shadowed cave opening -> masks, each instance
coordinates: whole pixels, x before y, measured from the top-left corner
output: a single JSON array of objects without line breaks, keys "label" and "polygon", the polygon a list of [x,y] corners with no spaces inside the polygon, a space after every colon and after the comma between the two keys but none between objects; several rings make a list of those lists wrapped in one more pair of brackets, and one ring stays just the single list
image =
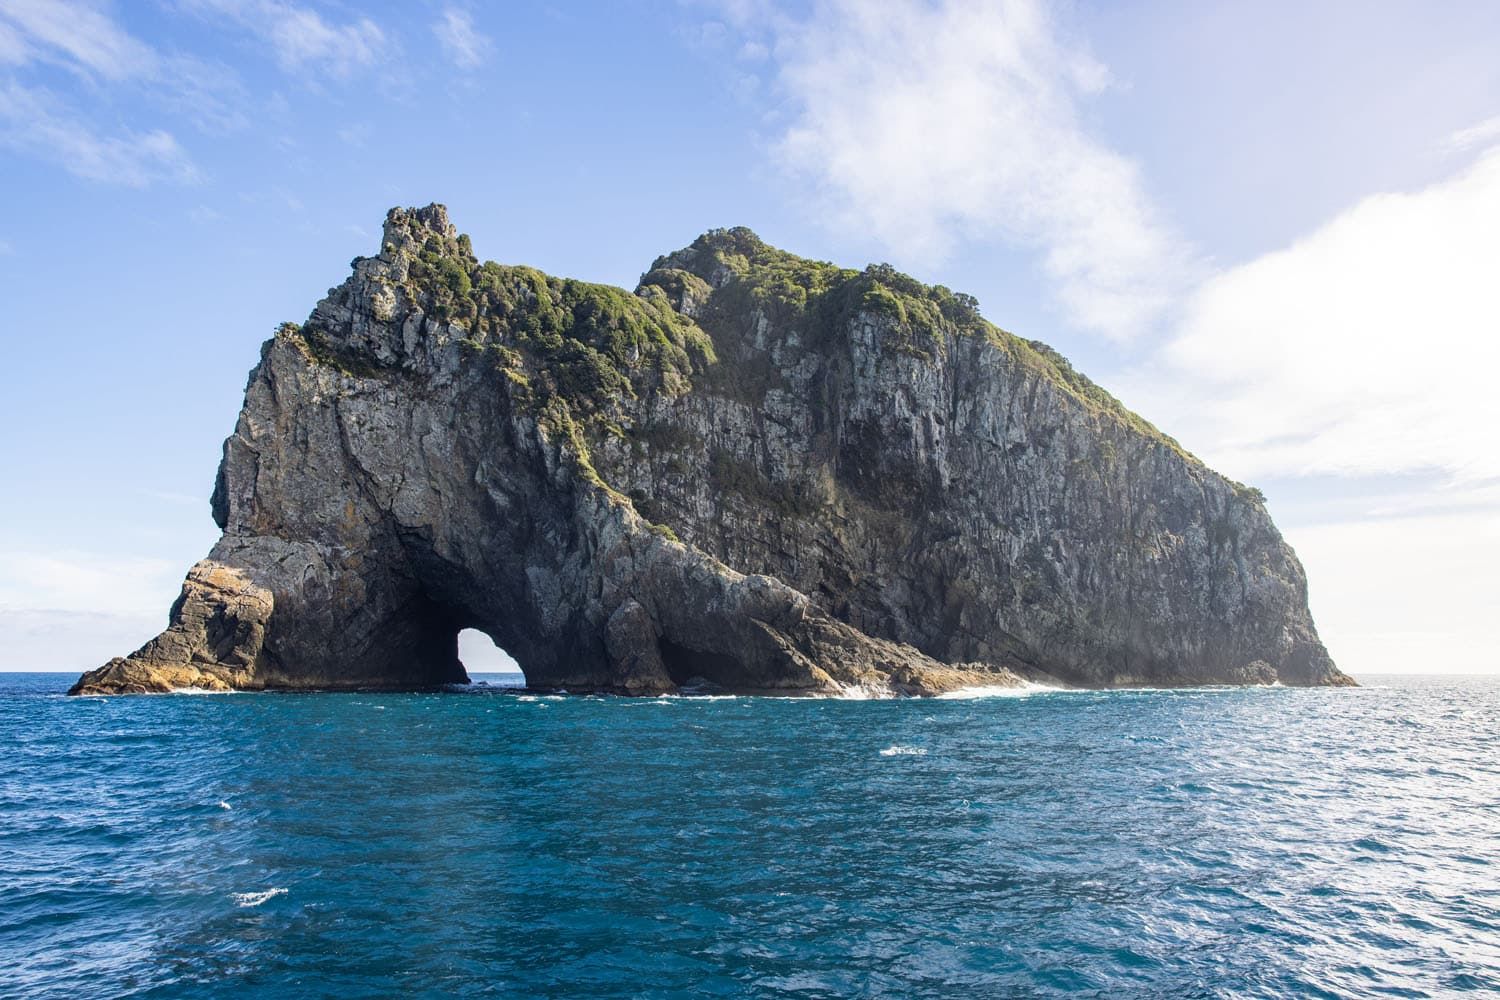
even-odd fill
[{"label": "shadowed cave opening", "polygon": [[745,675],[744,667],[734,658],[727,655],[691,650],[663,637],[658,642],[659,653],[670,678],[681,689],[692,691],[737,690],[755,686]]},{"label": "shadowed cave opening", "polygon": [[[486,632],[473,628],[464,628],[457,634],[458,658],[471,679],[488,681],[491,685],[525,686],[525,678],[520,664]],[[503,676],[482,676],[498,674]]]}]

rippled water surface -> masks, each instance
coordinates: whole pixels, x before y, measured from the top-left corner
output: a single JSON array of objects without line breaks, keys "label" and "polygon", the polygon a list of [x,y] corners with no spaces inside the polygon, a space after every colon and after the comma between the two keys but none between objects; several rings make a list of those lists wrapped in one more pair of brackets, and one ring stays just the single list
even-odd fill
[{"label": "rippled water surface", "polygon": [[509,693],[182,696],[65,699],[66,676],[0,675],[0,995],[55,997],[540,996],[1431,996],[1500,991],[1500,683],[1482,678],[1377,679],[1363,689],[1071,693],[940,701],[540,698]]}]

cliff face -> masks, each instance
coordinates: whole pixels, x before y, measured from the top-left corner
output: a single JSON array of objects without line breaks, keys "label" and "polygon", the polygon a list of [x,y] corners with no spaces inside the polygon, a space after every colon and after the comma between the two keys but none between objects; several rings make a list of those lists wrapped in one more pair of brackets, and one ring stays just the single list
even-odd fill
[{"label": "cliff face", "polygon": [[221,466],[212,506],[225,535],[189,574],[166,631],[133,654],[84,675],[75,693],[211,688],[411,687],[465,680],[455,637],[466,626],[484,630],[520,662],[531,686],[653,694],[703,682],[737,690],[921,694],[1032,677],[1086,685],[1225,683],[1349,684],[1328,657],[1307,614],[1305,576],[1254,492],[1213,473],[1041,346],[1006,334],[980,319],[972,300],[876,266],[860,273],[789,256],[742,230],[716,231],[652,265],[635,294],[477,261],[440,206],[390,213],[380,255],[363,259],[302,326],[284,325],[265,346]]}]

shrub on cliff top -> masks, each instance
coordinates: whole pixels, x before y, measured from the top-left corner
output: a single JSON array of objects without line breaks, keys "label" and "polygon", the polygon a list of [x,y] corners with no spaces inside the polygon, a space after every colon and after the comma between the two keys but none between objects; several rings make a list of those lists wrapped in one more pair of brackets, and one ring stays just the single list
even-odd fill
[{"label": "shrub on cliff top", "polygon": [[557,395],[580,414],[610,410],[612,401],[653,388],[682,391],[693,373],[714,361],[712,342],[695,323],[675,311],[662,293],[634,295],[616,287],[551,277],[533,268],[473,260],[466,235],[451,239],[430,235],[408,268],[413,292],[439,316],[466,323],[478,338],[491,334],[512,336],[528,367],[539,376],[544,395]]},{"label": "shrub on cliff top", "polygon": [[928,361],[942,349],[949,336],[980,337],[1004,351],[1018,363],[1033,370],[1097,414],[1119,422],[1158,441],[1176,453],[1190,458],[1177,442],[1122,405],[1115,397],[1074,369],[1062,355],[1041,342],[1022,340],[982,318],[976,298],[940,285],[929,286],[887,264],[873,264],[861,272],[799,257],[768,245],[747,228],[710,230],[683,250],[658,258],[642,282],[668,288],[684,272],[716,287],[702,322],[717,332],[748,331],[744,324],[759,311],[780,327],[803,332],[813,340],[844,336],[849,323],[861,313],[889,318],[893,328],[884,342],[891,348]]}]

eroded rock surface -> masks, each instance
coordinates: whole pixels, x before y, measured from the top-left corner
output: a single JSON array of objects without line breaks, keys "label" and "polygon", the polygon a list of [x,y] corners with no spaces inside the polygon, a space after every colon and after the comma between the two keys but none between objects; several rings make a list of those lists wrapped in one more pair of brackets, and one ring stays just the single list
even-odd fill
[{"label": "eroded rock surface", "polygon": [[654,264],[634,293],[477,261],[440,206],[390,212],[380,254],[360,260],[301,327],[286,323],[264,347],[234,433],[227,441],[212,504],[224,536],[189,574],[166,631],[136,652],[83,675],[74,693],[207,689],[417,687],[464,681],[456,633],[477,627],[517,658],[531,686],[654,695],[694,683],[765,692],[926,694],[1033,678],[1072,684],[1349,683],[1328,658],[1307,611],[1304,573],[1254,491],[1219,477],[1040,345],[1005,334],[979,317],[973,300],[876,266],[859,273],[770,249],[746,230],[716,231]]}]

